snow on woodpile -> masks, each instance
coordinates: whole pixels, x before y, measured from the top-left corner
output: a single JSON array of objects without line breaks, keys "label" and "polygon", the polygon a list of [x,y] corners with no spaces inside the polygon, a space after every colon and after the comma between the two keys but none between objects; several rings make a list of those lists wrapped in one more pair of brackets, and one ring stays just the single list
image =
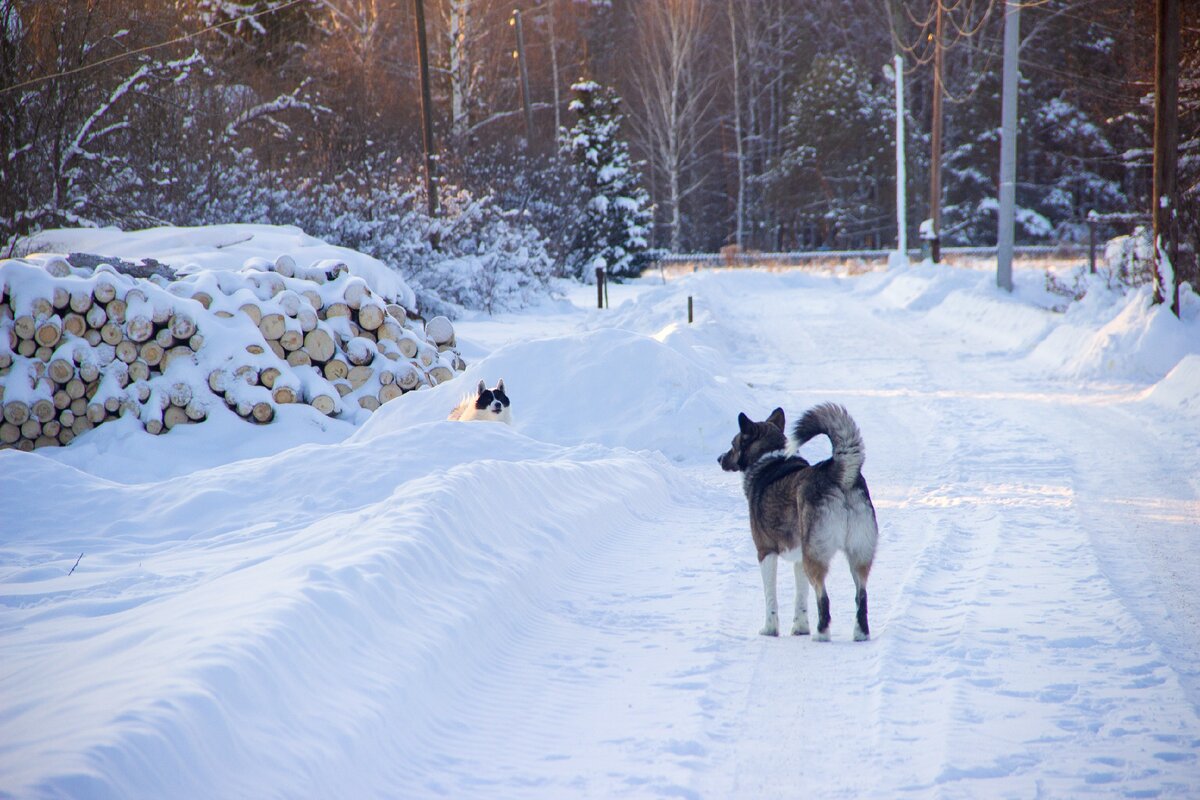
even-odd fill
[{"label": "snow on woodpile", "polygon": [[223,402],[243,418],[263,424],[272,421],[279,405],[304,402],[326,415],[351,419],[409,391],[444,383],[464,368],[449,320],[435,317],[426,324],[410,316],[397,294],[384,294],[350,271],[343,261],[325,258],[303,267],[287,253],[273,260],[251,256],[240,270],[194,269],[173,281],[157,273],[145,278],[130,277],[106,262],[79,267],[60,255],[42,255],[0,261],[0,447],[32,448],[70,443],[76,436],[110,419],[134,414],[149,433],[162,433],[180,424],[203,421],[214,404]]}]

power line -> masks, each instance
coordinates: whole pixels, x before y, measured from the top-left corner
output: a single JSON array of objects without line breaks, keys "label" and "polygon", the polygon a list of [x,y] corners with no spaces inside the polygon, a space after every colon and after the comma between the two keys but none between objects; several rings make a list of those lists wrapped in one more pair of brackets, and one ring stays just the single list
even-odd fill
[{"label": "power line", "polygon": [[0,89],[0,95],[47,81],[66,77],[90,70],[119,60],[157,49],[184,42],[221,28],[236,24],[265,15],[278,12],[301,3],[311,2],[309,0],[289,0],[281,5],[245,15],[219,23],[174,39],[128,51],[88,64],[53,74],[31,79],[18,84]]}]

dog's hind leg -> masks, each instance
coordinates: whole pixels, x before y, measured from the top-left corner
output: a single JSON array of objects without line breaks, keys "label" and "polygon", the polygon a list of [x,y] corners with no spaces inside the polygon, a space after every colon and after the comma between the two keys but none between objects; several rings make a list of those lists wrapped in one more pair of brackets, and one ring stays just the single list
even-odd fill
[{"label": "dog's hind leg", "polygon": [[793,624],[791,631],[792,635],[808,635],[810,631],[807,614],[808,581],[804,573],[803,563],[797,560],[794,564],[795,584],[796,597]]},{"label": "dog's hind leg", "polygon": [[868,613],[866,583],[870,568],[870,564],[857,566],[852,566],[851,571],[856,589],[856,620],[854,634],[854,641],[864,641],[869,639],[870,635],[868,621]]},{"label": "dog's hind leg", "polygon": [[805,559],[803,566],[816,595],[818,617],[817,632],[813,637],[813,641],[830,641],[829,629],[831,618],[829,599],[825,585],[825,580],[829,565],[819,563],[813,560]]},{"label": "dog's hind leg", "polygon": [[776,587],[777,567],[778,555],[774,553],[768,553],[760,559],[760,567],[763,584],[766,611],[765,624],[759,634],[766,636],[778,636],[778,609]]}]

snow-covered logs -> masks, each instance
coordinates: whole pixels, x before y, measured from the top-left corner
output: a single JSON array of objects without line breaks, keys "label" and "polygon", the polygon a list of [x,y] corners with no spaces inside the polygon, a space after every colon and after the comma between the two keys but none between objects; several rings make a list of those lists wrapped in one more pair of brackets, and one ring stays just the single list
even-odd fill
[{"label": "snow-covered logs", "polygon": [[198,271],[176,280],[132,278],[103,263],[94,269],[74,267],[62,256],[39,255],[0,262],[0,447],[25,449],[70,443],[76,436],[110,419],[133,416],[151,433],[162,433],[180,424],[202,421],[221,401],[243,418],[258,423],[271,422],[281,405],[304,402],[326,415],[353,418],[405,393],[446,381],[466,367],[456,349],[453,326],[442,316],[423,325],[392,299],[381,296],[340,262],[322,261],[303,269],[287,254],[273,262],[251,258],[240,271]]}]

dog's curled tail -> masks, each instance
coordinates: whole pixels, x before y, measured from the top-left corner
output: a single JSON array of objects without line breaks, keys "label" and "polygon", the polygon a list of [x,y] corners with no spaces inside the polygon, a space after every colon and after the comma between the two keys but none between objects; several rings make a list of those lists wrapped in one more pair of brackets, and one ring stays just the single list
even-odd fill
[{"label": "dog's curled tail", "polygon": [[830,438],[832,446],[832,458],[836,480],[843,490],[848,490],[857,482],[865,459],[865,449],[860,430],[848,411],[843,406],[833,403],[823,403],[807,411],[792,429],[795,442],[797,448],[816,436],[823,434]]}]

